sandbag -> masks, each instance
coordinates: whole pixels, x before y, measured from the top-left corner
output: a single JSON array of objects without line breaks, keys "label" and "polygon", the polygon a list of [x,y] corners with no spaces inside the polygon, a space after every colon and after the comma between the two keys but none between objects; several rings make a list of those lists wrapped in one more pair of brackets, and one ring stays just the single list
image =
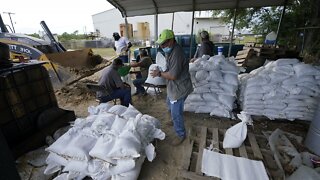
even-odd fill
[{"label": "sandbag", "polygon": [[116,115],[120,115],[126,111],[127,109],[127,107],[120,105],[115,105],[111,107],[108,111],[108,113],[112,113]]},{"label": "sandbag", "polygon": [[146,83],[152,84],[155,85],[166,85],[166,80],[164,78],[160,77],[153,77],[150,75],[151,71],[158,69],[159,71],[159,66],[157,64],[153,64],[151,65],[150,65],[148,73],[148,76],[145,82]]},{"label": "sandbag", "polygon": [[238,114],[238,118],[242,121],[241,122],[233,126],[226,131],[223,142],[223,148],[239,148],[242,144],[245,139],[246,139],[247,133],[247,124],[252,124],[252,120],[250,116],[244,113],[240,113],[242,114]]}]

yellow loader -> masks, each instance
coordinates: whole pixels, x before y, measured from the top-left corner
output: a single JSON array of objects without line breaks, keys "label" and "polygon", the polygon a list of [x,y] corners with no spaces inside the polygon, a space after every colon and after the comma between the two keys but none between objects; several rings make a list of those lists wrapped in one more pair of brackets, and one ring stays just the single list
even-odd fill
[{"label": "yellow loader", "polygon": [[50,42],[45,41],[41,39],[36,38],[22,34],[14,33],[10,33],[3,22],[0,14],[0,42],[4,43],[9,45],[10,51],[10,58],[14,60],[18,60],[22,62],[26,60],[32,60],[49,61],[45,66],[49,73],[54,88],[58,89],[80,78],[84,74],[81,72],[87,72],[93,67],[102,62],[101,56],[93,54],[92,50],[88,48],[80,50],[68,51],[58,42],[55,39],[47,26],[44,21],[41,21],[41,25],[50,40]]}]

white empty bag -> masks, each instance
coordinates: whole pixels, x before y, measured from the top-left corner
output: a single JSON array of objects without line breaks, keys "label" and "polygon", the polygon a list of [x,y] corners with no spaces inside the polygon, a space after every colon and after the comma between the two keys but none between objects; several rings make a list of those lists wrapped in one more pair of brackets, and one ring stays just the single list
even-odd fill
[{"label": "white empty bag", "polygon": [[233,126],[226,131],[225,136],[223,142],[223,148],[239,148],[242,144],[245,139],[246,139],[247,133],[247,123],[252,123],[252,119],[251,119],[250,115],[244,114],[246,113],[241,112],[241,114],[238,114],[238,118],[241,119],[242,122],[239,123]]},{"label": "white empty bag", "polygon": [[166,63],[167,65],[165,57],[159,52],[158,52],[156,56],[156,63],[160,69],[160,71],[166,71],[167,67]]},{"label": "white empty bag", "polygon": [[248,160],[250,159],[240,157],[236,157],[231,155],[222,154],[205,149],[204,148],[203,152],[201,168],[201,172],[208,176],[212,176],[220,178],[224,180],[267,180],[269,179],[262,161]]}]

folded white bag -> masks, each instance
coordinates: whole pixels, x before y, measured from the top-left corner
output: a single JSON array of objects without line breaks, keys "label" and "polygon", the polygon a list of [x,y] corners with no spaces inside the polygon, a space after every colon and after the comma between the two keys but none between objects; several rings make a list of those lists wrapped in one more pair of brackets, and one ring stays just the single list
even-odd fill
[{"label": "folded white bag", "polygon": [[240,112],[242,113],[237,115],[238,117],[242,122],[238,123],[227,130],[224,137],[223,144],[223,148],[239,148],[242,144],[245,139],[246,139],[247,133],[247,124],[252,124],[252,120],[250,115],[244,114],[246,113]]}]

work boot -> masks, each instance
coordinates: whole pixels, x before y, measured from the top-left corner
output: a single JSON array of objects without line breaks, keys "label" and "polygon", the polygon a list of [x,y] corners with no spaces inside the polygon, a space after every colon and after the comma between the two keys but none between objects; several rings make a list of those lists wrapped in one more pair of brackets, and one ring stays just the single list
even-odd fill
[{"label": "work boot", "polygon": [[173,146],[177,146],[181,144],[185,139],[185,137],[180,137],[176,136],[172,139],[171,144]]}]

